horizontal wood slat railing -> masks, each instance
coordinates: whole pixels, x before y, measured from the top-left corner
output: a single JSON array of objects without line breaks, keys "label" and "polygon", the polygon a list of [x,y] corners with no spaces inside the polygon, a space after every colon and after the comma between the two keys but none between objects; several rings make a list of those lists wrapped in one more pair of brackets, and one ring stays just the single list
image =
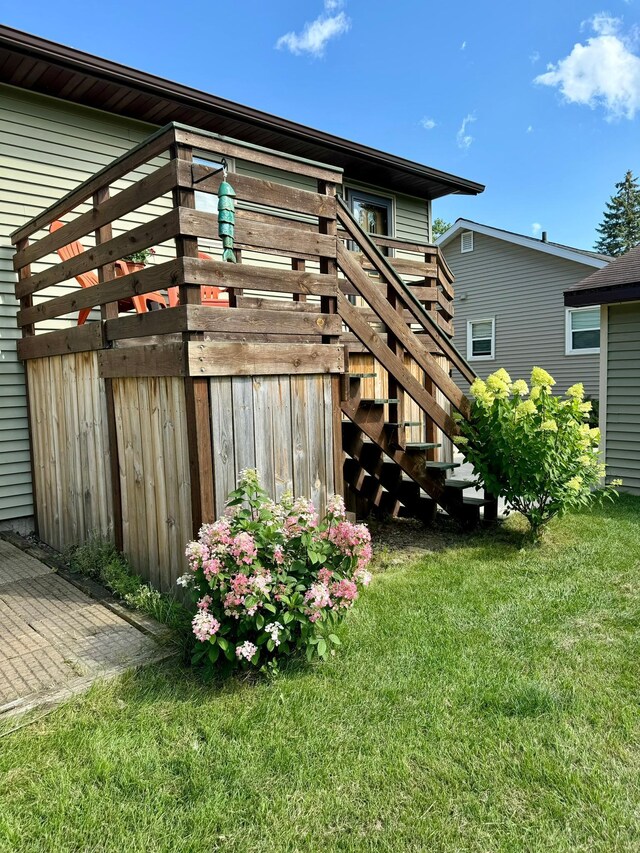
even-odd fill
[{"label": "horizontal wood slat railing", "polygon": [[[430,336],[460,373],[471,383],[475,377],[475,373],[447,336],[438,327],[436,319],[426,311],[419,301],[411,292],[394,269],[390,260],[383,256],[371,238],[356,221],[347,205],[339,198],[337,215],[339,223],[352,241],[356,243],[371,265],[373,269],[392,290],[403,306],[410,311],[414,321]],[[364,276],[359,276],[358,272],[365,272],[349,256],[348,250],[344,247],[338,246],[339,258],[346,259],[352,274],[363,286]],[[355,281],[351,278],[351,283],[359,289]]]}]

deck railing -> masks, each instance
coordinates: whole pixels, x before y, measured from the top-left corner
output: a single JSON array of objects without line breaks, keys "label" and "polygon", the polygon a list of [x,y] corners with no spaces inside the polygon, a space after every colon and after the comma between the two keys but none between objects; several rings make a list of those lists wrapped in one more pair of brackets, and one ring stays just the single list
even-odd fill
[{"label": "deck railing", "polygon": [[[437,444],[437,431],[452,435],[451,405],[466,413],[467,400],[450,378],[451,364],[470,377],[469,368],[452,346],[453,278],[437,247],[421,242],[364,234],[340,198],[342,170],[174,124],[164,127],[14,232],[20,358],[26,360],[37,514],[55,548],[81,540],[91,529],[113,529],[116,544],[133,554],[143,574],[153,576],[153,548],[157,548],[166,586],[184,541],[222,511],[225,494],[242,466],[262,466],[277,490],[291,480],[299,494],[312,494],[320,508],[328,490],[343,490],[342,418],[355,416],[344,373],[365,373],[361,390],[374,383],[371,396],[394,398],[383,410],[386,421],[408,420],[416,438]],[[223,262],[215,202],[222,177],[218,165],[224,158],[237,198],[234,263]],[[173,303],[177,306],[123,314],[118,310],[149,293]],[[154,261],[139,270],[123,266],[122,259],[146,249],[155,249]],[[203,304],[203,288],[225,288],[229,306]],[[74,280],[97,272],[97,283],[83,287]],[[93,454],[107,470],[96,476],[90,460]],[[82,243],[62,261],[57,253],[78,241]],[[78,313],[92,310],[86,323],[77,325]],[[179,518],[167,508],[180,503]],[[173,556],[162,563],[162,546]],[[76,400],[68,411],[64,394]],[[286,436],[280,447],[274,429]]]}]

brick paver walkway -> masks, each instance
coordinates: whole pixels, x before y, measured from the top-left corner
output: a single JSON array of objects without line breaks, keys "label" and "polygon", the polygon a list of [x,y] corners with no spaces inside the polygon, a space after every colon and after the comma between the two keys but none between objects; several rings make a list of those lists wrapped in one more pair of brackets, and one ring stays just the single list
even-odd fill
[{"label": "brick paver walkway", "polygon": [[46,565],[8,542],[0,539],[0,716],[21,705],[38,704],[37,699],[46,701],[48,695],[71,693],[89,685],[93,678],[164,656],[155,640],[143,633],[106,607],[86,595]]}]

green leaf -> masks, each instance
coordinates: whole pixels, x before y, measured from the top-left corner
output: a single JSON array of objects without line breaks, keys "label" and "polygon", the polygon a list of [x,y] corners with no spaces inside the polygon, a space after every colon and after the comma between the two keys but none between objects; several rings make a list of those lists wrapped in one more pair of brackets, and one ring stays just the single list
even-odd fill
[{"label": "green leaf", "polygon": [[256,627],[260,630],[264,627],[265,621],[263,615],[259,613],[256,617]]},{"label": "green leaf", "polygon": [[226,651],[230,646],[230,644],[228,640],[223,637],[219,636],[217,642],[221,649],[226,652]]},{"label": "green leaf", "polygon": [[290,612],[288,611],[283,614],[282,618],[284,624],[288,624],[294,619],[294,615]]},{"label": "green leaf", "polygon": [[339,638],[334,634],[330,634],[328,637],[329,641],[335,645],[340,646],[341,642]]},{"label": "green leaf", "polygon": [[320,657],[325,657],[327,652],[327,645],[325,640],[322,637],[318,642],[318,653]]},{"label": "green leaf", "polygon": [[312,645],[308,645],[306,649],[306,657],[309,662],[312,660],[314,653],[314,646]]},{"label": "green leaf", "polygon": [[219,655],[219,649],[217,645],[210,645],[207,652],[208,658],[211,663],[215,663],[218,659]]}]

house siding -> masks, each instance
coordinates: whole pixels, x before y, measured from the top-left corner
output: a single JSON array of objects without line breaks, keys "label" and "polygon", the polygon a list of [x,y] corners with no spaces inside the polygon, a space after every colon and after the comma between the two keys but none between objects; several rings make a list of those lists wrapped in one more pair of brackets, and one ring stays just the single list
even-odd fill
[{"label": "house siding", "polygon": [[[26,400],[23,368],[16,355],[16,343],[20,336],[16,323],[17,303],[14,296],[16,276],[12,266],[13,248],[8,237],[12,232],[86,179],[137,144],[155,130],[154,126],[0,84],[0,526],[33,516]],[[396,235],[426,242],[429,231],[429,207],[427,201],[361,185],[364,190],[393,196]],[[234,166],[239,173],[313,190],[317,188],[313,180],[238,160]],[[130,226],[162,212],[163,199],[126,217]],[[272,256],[246,252],[244,261],[288,266],[288,261]],[[38,325],[41,332],[77,322],[74,314],[67,319],[58,319]],[[115,184],[117,188],[124,188],[151,169],[145,167]],[[73,281],[46,290],[49,297],[77,287]],[[171,252],[171,247],[157,247],[159,259]],[[53,257],[33,265],[34,272],[53,261]],[[77,209],[81,212],[90,208],[88,204]]]},{"label": "house siding", "polygon": [[[555,377],[558,391],[563,391],[576,382],[584,382],[586,393],[597,398],[599,389],[599,355],[565,355],[565,310],[562,292],[594,271],[592,266],[571,261],[474,232],[474,251],[462,253],[459,233],[442,249],[455,277],[455,292],[454,343],[463,355],[467,355],[467,321],[495,318],[495,358],[490,360],[470,360],[472,367],[483,378],[500,367],[504,367],[514,378],[527,378],[534,365],[543,367]],[[466,390],[469,384],[454,371],[454,379]]]},{"label": "house siding", "polygon": [[624,490],[640,496],[640,301],[628,304],[608,306],[608,329],[606,363],[606,383],[607,387],[605,448],[608,478],[622,478]]}]

